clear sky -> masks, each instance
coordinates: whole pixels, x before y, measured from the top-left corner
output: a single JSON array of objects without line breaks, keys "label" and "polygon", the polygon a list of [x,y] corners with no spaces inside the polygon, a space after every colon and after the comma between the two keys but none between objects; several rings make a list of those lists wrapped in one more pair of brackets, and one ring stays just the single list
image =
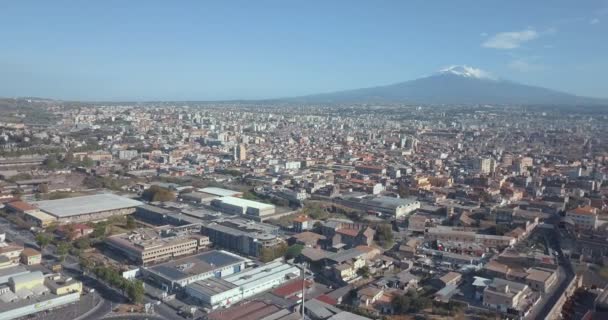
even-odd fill
[{"label": "clear sky", "polygon": [[95,1],[19,1],[4,1],[0,8],[0,97],[33,96],[66,99],[95,100],[196,100],[273,98],[308,94],[394,83],[427,75],[447,66],[463,64],[482,69],[502,78],[588,96],[608,97],[608,0],[438,1],[339,1],[321,0],[291,1],[281,0],[161,1],[111,0]]}]

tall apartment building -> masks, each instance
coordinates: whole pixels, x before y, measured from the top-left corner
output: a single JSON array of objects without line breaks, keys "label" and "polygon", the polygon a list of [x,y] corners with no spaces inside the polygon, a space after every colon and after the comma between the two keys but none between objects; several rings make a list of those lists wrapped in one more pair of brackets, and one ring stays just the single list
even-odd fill
[{"label": "tall apartment building", "polygon": [[247,150],[245,145],[244,144],[240,144],[234,147],[234,160],[237,161],[246,161],[247,159]]},{"label": "tall apartment building", "polygon": [[483,158],[479,159],[479,172],[483,174],[490,174],[494,172],[495,171],[496,163],[494,159],[492,158]]}]

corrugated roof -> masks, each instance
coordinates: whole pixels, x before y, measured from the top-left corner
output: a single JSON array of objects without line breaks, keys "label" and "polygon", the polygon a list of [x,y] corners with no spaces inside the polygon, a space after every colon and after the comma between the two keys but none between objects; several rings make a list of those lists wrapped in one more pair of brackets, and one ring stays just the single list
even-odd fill
[{"label": "corrugated roof", "polygon": [[128,198],[112,194],[97,194],[93,195],[53,200],[34,202],[38,207],[45,212],[57,217],[67,217],[112,210],[116,210],[140,206],[142,203],[138,201]]}]

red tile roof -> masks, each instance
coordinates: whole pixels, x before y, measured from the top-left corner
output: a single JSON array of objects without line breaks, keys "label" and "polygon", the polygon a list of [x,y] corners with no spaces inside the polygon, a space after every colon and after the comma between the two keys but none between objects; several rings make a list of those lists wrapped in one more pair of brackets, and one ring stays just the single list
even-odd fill
[{"label": "red tile roof", "polygon": [[314,299],[321,301],[330,305],[334,305],[334,306],[338,304],[338,302],[336,299],[332,298],[325,294],[324,294]]},{"label": "red tile roof", "polygon": [[337,229],[336,232],[341,234],[343,235],[352,236],[350,237],[355,237],[358,235],[359,231],[360,230],[355,229],[351,229],[341,228],[339,229]]},{"label": "red tile roof", "polygon": [[15,209],[23,212],[32,210],[36,210],[37,208],[33,206],[26,202],[18,200],[18,201],[11,202],[7,204],[9,206]]},{"label": "red tile roof", "polygon": [[583,206],[585,207],[580,207],[573,210],[572,212],[576,214],[583,215],[591,215],[595,214],[596,210],[596,209],[590,206]]},{"label": "red tile roof", "polygon": [[311,220],[308,216],[302,215],[297,217],[293,220],[296,222],[302,222],[311,221]]},{"label": "red tile roof", "polygon": [[[302,284],[303,279],[297,279],[277,288],[271,292],[274,294],[274,295],[285,298],[301,292],[303,283]],[[311,280],[307,280],[306,287],[309,288],[311,287],[313,283]]]}]

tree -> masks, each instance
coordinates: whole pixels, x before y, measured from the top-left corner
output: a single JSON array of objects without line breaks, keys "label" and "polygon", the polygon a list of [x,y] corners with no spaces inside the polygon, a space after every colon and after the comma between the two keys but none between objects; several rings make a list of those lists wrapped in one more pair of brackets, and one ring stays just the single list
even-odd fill
[{"label": "tree", "polygon": [[101,238],[105,236],[107,231],[107,223],[105,222],[100,222],[96,224],[95,223],[93,234],[92,232],[93,237],[97,238]]},{"label": "tree", "polygon": [[158,202],[156,201],[164,202],[171,201],[175,200],[175,194],[171,191],[167,189],[163,188],[159,186],[154,185],[144,191],[142,195],[142,199],[152,202]]},{"label": "tree", "polygon": [[74,242],[74,246],[79,249],[86,249],[90,248],[90,241],[89,239],[85,237],[81,237]]},{"label": "tree", "polygon": [[393,239],[392,226],[389,224],[381,224],[377,226],[376,231],[377,237],[380,244],[385,248],[390,248],[393,244]]},{"label": "tree", "polygon": [[81,162],[81,165],[84,167],[91,167],[95,164],[93,160],[87,156],[85,156]]},{"label": "tree", "polygon": [[268,262],[283,256],[285,255],[287,250],[287,246],[284,242],[280,244],[275,246],[270,247],[262,248],[260,254],[260,260],[263,262]]},{"label": "tree", "polygon": [[329,216],[328,215],[327,211],[323,208],[321,204],[317,202],[307,202],[302,210],[302,213],[307,215],[316,220],[321,220],[325,219]]},{"label": "tree", "polygon": [[295,244],[286,249],[285,258],[287,259],[291,259],[295,258],[299,256],[304,247],[304,246],[299,244]]},{"label": "tree", "polygon": [[60,259],[60,261],[63,261],[68,253],[71,246],[70,243],[69,243],[65,241],[61,241],[57,246],[57,254],[59,255]]},{"label": "tree", "polygon": [[398,193],[400,198],[405,198],[410,196],[410,192],[409,188],[405,182],[400,182],[398,186]]},{"label": "tree", "polygon": [[431,301],[430,299],[424,296],[419,295],[415,290],[410,290],[404,295],[394,297],[391,303],[397,314],[412,313],[417,313],[422,310],[426,308],[430,305]]},{"label": "tree", "polygon": [[143,284],[143,282],[138,280],[134,280],[136,281],[131,281],[127,283],[126,289],[127,295],[131,301],[137,304],[142,303],[143,301],[144,296],[145,292]]},{"label": "tree", "polygon": [[136,227],[136,223],[134,218],[132,216],[128,216],[126,220],[126,228],[129,229],[134,229]]},{"label": "tree", "polygon": [[363,266],[357,270],[357,274],[362,277],[365,278],[369,278],[371,274],[370,275],[370,270],[368,266]]},{"label": "tree", "polygon": [[55,170],[60,168],[61,167],[60,163],[56,154],[51,154],[47,156],[47,158],[43,161],[43,165],[49,170]]},{"label": "tree", "polygon": [[85,271],[89,271],[92,269],[93,265],[93,264],[88,258],[81,256],[79,259],[79,263],[81,268]]},{"label": "tree", "polygon": [[51,242],[52,238],[49,234],[45,233],[38,233],[35,238],[36,243],[40,246],[41,249],[43,249]]}]

